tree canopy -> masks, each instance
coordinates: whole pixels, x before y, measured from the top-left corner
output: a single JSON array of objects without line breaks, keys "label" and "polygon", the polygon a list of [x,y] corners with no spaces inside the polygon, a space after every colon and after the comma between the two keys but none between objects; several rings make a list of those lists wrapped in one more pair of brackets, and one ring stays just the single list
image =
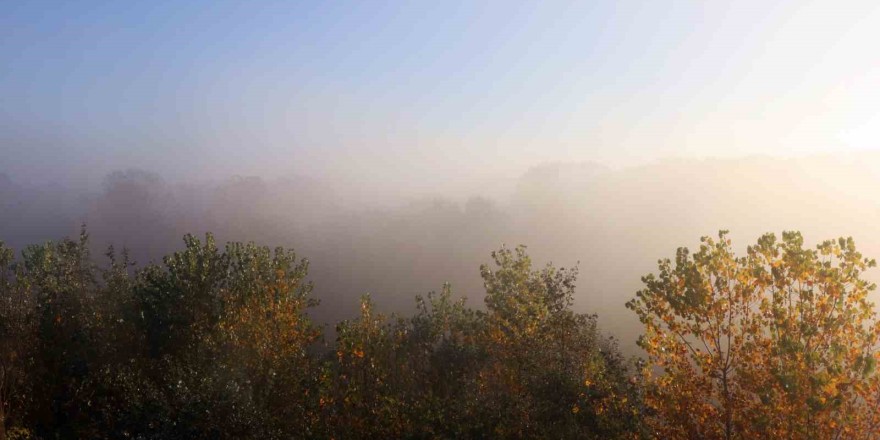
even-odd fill
[{"label": "tree canopy", "polygon": [[307,280],[308,262],[289,251],[236,242],[219,248],[210,233],[202,240],[186,235],[183,249],[165,257],[162,262],[138,268],[111,248],[102,267],[88,253],[88,236],[84,230],[79,239],[28,247],[17,260],[12,250],[0,243],[0,438],[469,438],[624,437],[639,431],[637,393],[614,341],[600,335],[595,316],[573,313],[571,307],[577,271],[552,267],[534,268],[523,247],[493,252],[494,265],[480,268],[487,289],[485,309],[472,309],[445,284],[441,292],[417,298],[414,316],[383,316],[366,295],[358,317],[337,324],[335,342],[324,341],[322,328],[310,320],[308,311],[318,303]]},{"label": "tree canopy", "polygon": [[878,438],[880,379],[875,369],[880,328],[874,307],[867,297],[876,286],[862,278],[865,270],[876,265],[857,251],[852,239],[826,240],[813,249],[806,248],[800,232],[785,232],[780,240],[773,234],[764,235],[740,257],[736,256],[724,230],[715,238],[703,237],[699,251],[692,254],[685,248],[679,249],[674,260],[660,260],[658,273],[643,277],[645,286],[627,306],[637,313],[646,330],[639,343],[648,356],[645,366],[645,402],[649,411],[646,420],[654,435],[663,438],[817,438]]},{"label": "tree canopy", "polygon": [[863,276],[875,263],[858,252],[852,239],[831,240],[809,249],[797,232],[763,235],[739,257],[725,231],[703,239],[697,252],[680,247],[673,259],[660,259],[657,272],[643,277],[644,286],[627,305],[643,323],[643,359],[625,359],[614,338],[601,333],[597,316],[573,311],[578,269],[534,265],[525,247],[499,248],[479,270],[485,287],[483,307],[473,308],[446,283],[440,291],[417,297],[410,316],[383,314],[368,294],[362,298],[359,315],[338,323],[332,334],[309,317],[318,302],[308,277],[309,262],[290,250],[233,242],[220,247],[211,235],[184,237],[183,247],[157,263],[136,268],[126,253],[109,248],[103,261],[92,258],[85,229],[78,238],[29,246],[17,254],[0,242],[0,439],[101,438],[171,439],[180,438],[422,438],[745,439],[749,438],[838,439],[880,438],[880,375],[876,370],[880,324],[869,296],[876,286]]}]

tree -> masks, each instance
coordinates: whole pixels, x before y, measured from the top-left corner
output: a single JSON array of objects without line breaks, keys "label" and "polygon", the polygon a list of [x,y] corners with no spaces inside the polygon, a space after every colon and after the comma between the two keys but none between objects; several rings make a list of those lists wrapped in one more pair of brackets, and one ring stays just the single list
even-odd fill
[{"label": "tree", "polygon": [[27,247],[18,261],[10,249],[0,243],[0,440],[30,438],[550,438],[624,438],[638,435],[639,398],[614,341],[600,334],[596,317],[571,311],[577,271],[548,266],[536,271],[523,247],[492,253],[496,268],[481,267],[486,290],[486,311],[470,309],[463,298],[455,299],[447,283],[441,292],[417,298],[415,316],[382,316],[366,296],[358,318],[338,324],[335,348],[321,355],[321,330],[309,320],[309,309],[317,304],[308,276],[308,261],[288,250],[231,242],[221,249],[209,233],[203,241],[186,235],[183,249],[141,269],[133,269],[127,251],[108,250],[109,265],[99,269],[89,255],[88,236],[83,229],[78,241],[68,239]]},{"label": "tree", "polygon": [[639,342],[649,358],[644,368],[646,403],[652,414],[646,419],[655,435],[661,438],[878,438],[880,378],[874,370],[880,326],[868,295],[876,286],[861,278],[864,271],[876,264],[858,253],[851,238],[823,242],[814,249],[805,248],[800,232],[784,232],[781,242],[772,234],[764,235],[740,257],[736,256],[724,230],[714,239],[704,236],[697,254],[680,247],[674,260],[659,260],[659,273],[643,277],[645,288],[626,306],[636,312],[646,329]]},{"label": "tree", "polygon": [[287,438],[293,434],[311,438],[318,423],[318,386],[320,378],[318,363],[310,351],[321,336],[320,329],[313,324],[307,314],[308,309],[317,305],[318,301],[311,296],[313,285],[305,281],[308,271],[308,260],[297,260],[295,252],[278,247],[273,251],[253,244],[229,243],[226,248],[229,265],[227,279],[228,296],[225,300],[224,315],[218,325],[221,332],[220,343],[228,368],[238,371],[237,381],[259,412],[264,431],[262,437]]},{"label": "tree", "polygon": [[278,248],[274,251],[252,244],[229,243],[224,250],[218,248],[209,233],[203,242],[189,235],[185,237],[186,248],[165,258],[162,265],[151,265],[138,274],[134,290],[134,314],[144,342],[143,360],[134,375],[139,382],[132,392],[143,409],[133,416],[144,418],[135,427],[144,431],[135,434],[165,438],[289,438],[292,434],[309,438],[318,410],[318,365],[309,352],[312,344],[318,340],[320,333],[307,317],[306,310],[318,303],[310,296],[313,286],[305,281],[309,263],[305,260],[298,261],[294,252]]},{"label": "tree", "polygon": [[[11,249],[0,245],[0,421],[0,438],[4,438],[4,428],[12,428],[13,438],[35,436],[93,437],[101,434],[95,421],[119,408],[108,409],[109,394],[107,373],[114,371],[108,362],[111,355],[128,358],[125,354],[131,345],[115,319],[116,298],[108,296],[98,281],[96,267],[92,264],[88,249],[88,236],[83,228],[78,241],[68,239],[27,247],[21,254],[21,259],[15,262]],[[114,262],[114,268],[106,272],[107,287],[116,283],[118,268]]]},{"label": "tree", "polygon": [[473,417],[478,372],[486,356],[478,338],[482,333],[482,322],[475,311],[466,307],[464,298],[454,301],[448,283],[439,294],[429,293],[427,298],[417,297],[417,314],[410,318],[388,318],[375,312],[373,303],[368,296],[362,299],[359,319],[342,322],[337,328],[338,333],[335,356],[334,375],[328,384],[325,400],[327,405],[327,419],[333,427],[332,432],[340,438],[460,438],[481,437],[477,422]]},{"label": "tree", "polygon": [[97,345],[95,339],[94,300],[97,289],[97,275],[88,250],[88,235],[83,227],[78,241],[65,239],[55,243],[27,247],[22,254],[22,270],[20,274],[35,300],[37,334],[35,345],[35,367],[31,374],[31,391],[40,398],[35,399],[31,414],[35,428],[35,433],[39,438],[54,435],[78,437],[77,429],[85,424],[90,393],[89,379],[93,371]]},{"label": "tree", "polygon": [[417,314],[410,318],[388,319],[376,312],[369,298],[363,299],[360,318],[338,325],[334,378],[329,381],[327,420],[335,427],[335,435],[346,438],[625,438],[639,435],[637,391],[627,376],[627,363],[622,359],[613,340],[600,335],[595,316],[574,313],[571,309],[577,270],[557,269],[551,265],[536,271],[523,246],[512,250],[504,248],[492,254],[497,267],[483,266],[481,270],[486,290],[486,312],[467,309],[464,299],[453,300],[449,284],[439,293],[417,299]]},{"label": "tree", "polygon": [[36,319],[32,291],[27,288],[21,273],[21,265],[14,265],[14,252],[0,241],[0,440],[7,440],[7,431],[22,426],[32,402],[28,372],[33,370],[34,364],[33,350],[36,340]]},{"label": "tree", "polygon": [[604,338],[599,333],[595,315],[576,314],[571,309],[578,269],[559,269],[549,265],[539,270],[534,269],[523,245],[513,250],[505,248],[492,253],[495,269],[487,265],[480,267],[486,290],[486,309],[484,339],[489,361],[480,374],[479,406],[483,409],[489,435],[511,438],[536,437],[618,438],[627,435],[636,435],[638,409],[635,390],[627,380],[627,369],[613,340]]}]

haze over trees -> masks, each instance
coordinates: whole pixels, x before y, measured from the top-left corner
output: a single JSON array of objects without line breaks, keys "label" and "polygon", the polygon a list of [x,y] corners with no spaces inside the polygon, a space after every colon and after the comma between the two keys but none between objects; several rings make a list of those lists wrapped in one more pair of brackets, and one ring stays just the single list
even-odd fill
[{"label": "haze over trees", "polygon": [[[796,438],[876,438],[878,377],[875,371],[877,336],[873,264],[854,248],[858,241],[867,256],[880,252],[871,221],[880,218],[880,204],[826,182],[870,190],[880,178],[870,171],[877,155],[790,160],[670,161],[617,171],[590,164],[549,164],[533,168],[514,183],[508,197],[417,197],[360,204],[345,188],[303,178],[273,180],[237,177],[214,183],[173,183],[145,170],[111,173],[96,193],[59,186],[31,187],[0,179],[1,233],[12,238],[0,251],[3,434],[8,438],[376,438],[745,438],[766,435]],[[680,250],[672,260],[651,261],[721,223],[737,233],[703,240],[695,254]],[[806,239],[851,232],[856,238],[810,244]],[[74,235],[84,222],[90,235],[35,245],[47,238]],[[792,227],[806,231],[774,237],[764,231]],[[571,270],[544,262],[578,262]],[[191,231],[215,231],[202,239],[186,234]],[[263,245],[297,247],[297,254]],[[528,243],[531,247],[500,247],[501,243]]]},{"label": "haze over trees", "polygon": [[880,440],[880,331],[875,257],[880,255],[880,92],[875,42],[880,41],[880,2],[873,0],[690,2],[610,1],[181,1],[3,2],[0,21],[0,440],[105,438],[136,439],[715,439]]},{"label": "haze over trees", "polygon": [[600,331],[596,317],[571,310],[579,270],[534,266],[524,247],[499,249],[478,269],[484,284],[484,308],[473,309],[446,284],[440,292],[417,297],[415,314],[384,316],[368,295],[361,299],[359,317],[338,323],[332,342],[308,314],[319,303],[308,280],[309,263],[289,250],[232,242],[221,249],[209,233],[203,241],[187,234],[183,247],[156,264],[133,268],[127,253],[109,248],[101,265],[91,255],[85,229],[77,239],[27,246],[19,256],[0,242],[0,439],[49,438],[701,438],[878,438],[880,375],[876,370],[880,325],[868,294],[877,287],[862,277],[875,263],[858,252],[852,239],[838,239],[807,248],[800,233],[765,234],[739,258],[724,230],[715,239],[704,237],[698,253],[679,248],[674,259],[659,260],[658,273],[643,277],[644,286],[628,304],[645,326],[639,344],[648,358],[628,361],[620,352],[615,339]]},{"label": "haze over trees", "polygon": [[[695,237],[723,228],[732,230],[732,238],[744,243],[768,231],[799,230],[808,238],[852,235],[868,255],[880,255],[880,240],[873,231],[880,218],[880,205],[872,195],[880,183],[880,155],[866,153],[786,159],[758,157],[729,160],[669,160],[638,167],[611,169],[595,164],[545,164],[498,185],[507,192],[480,188],[456,192],[438,183],[434,195],[414,191],[391,196],[364,184],[356,188],[338,181],[298,177],[280,179],[236,177],[213,182],[171,181],[146,171],[123,171],[109,175],[101,186],[90,190],[66,185],[30,186],[8,179],[0,182],[0,236],[16,249],[44,240],[76,235],[81,224],[88,224],[92,253],[101,256],[109,244],[129,248],[132,259],[143,265],[179,248],[180,237],[188,233],[212,231],[219,241],[252,241],[295,248],[311,260],[310,273],[323,304],[312,311],[317,323],[332,323],[358,315],[358,298],[367,292],[383,310],[408,314],[413,311],[412,296],[452,281],[460,293],[482,291],[482,281],[475,270],[489,252],[502,244],[527,244],[537,262],[580,262],[581,279],[573,307],[579,312],[598,313],[606,330],[618,336],[625,352],[635,355],[638,321],[621,306],[639,286],[639,277],[653,268],[655,258],[682,244],[696,245]],[[479,307],[479,298],[469,293],[471,306]]]},{"label": "haze over trees", "polygon": [[365,296],[359,318],[339,323],[335,343],[326,341],[306,312],[318,303],[306,278],[308,262],[285,250],[231,242],[220,250],[210,234],[203,241],[186,235],[183,249],[165,257],[162,262],[133,270],[125,253],[107,252],[106,264],[99,267],[90,255],[86,231],[78,239],[27,247],[17,259],[6,245],[0,245],[0,392],[0,438],[401,438],[564,437],[608,438],[638,434],[638,391],[613,340],[600,335],[594,316],[576,314],[570,310],[577,271],[548,267],[535,269],[523,248],[494,252],[494,264],[480,269],[486,284],[486,310],[475,310],[453,298],[448,284],[440,293],[417,299],[417,313],[410,318],[382,316]]}]

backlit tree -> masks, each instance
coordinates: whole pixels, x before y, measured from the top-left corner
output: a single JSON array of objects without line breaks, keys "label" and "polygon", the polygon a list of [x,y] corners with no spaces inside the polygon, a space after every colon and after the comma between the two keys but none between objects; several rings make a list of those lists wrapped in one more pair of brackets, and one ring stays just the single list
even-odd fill
[{"label": "backlit tree", "polygon": [[736,256],[724,230],[715,239],[704,237],[698,253],[680,247],[674,260],[660,260],[658,273],[643,277],[645,288],[626,306],[637,313],[646,330],[638,343],[649,355],[645,370],[646,402],[652,414],[647,420],[655,435],[661,438],[878,438],[878,376],[874,369],[878,355],[876,349],[880,330],[873,307],[867,297],[876,286],[861,278],[864,271],[876,264],[858,253],[852,239],[827,240],[813,249],[805,248],[801,233],[785,232],[780,242],[773,234],[764,235],[740,257]]}]

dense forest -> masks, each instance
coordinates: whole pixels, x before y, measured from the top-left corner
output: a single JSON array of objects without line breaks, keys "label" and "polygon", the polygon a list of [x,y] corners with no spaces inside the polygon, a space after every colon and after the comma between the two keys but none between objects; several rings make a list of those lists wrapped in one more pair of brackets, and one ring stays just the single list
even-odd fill
[{"label": "dense forest", "polygon": [[880,325],[867,295],[876,287],[862,277],[875,263],[859,254],[852,239],[831,240],[809,248],[799,233],[765,234],[738,257],[726,232],[703,238],[696,253],[680,247],[672,259],[662,259],[626,305],[642,323],[641,356],[629,359],[621,354],[615,339],[601,331],[596,316],[571,310],[579,269],[534,265],[524,247],[498,249],[479,270],[484,286],[484,304],[472,308],[448,286],[415,300],[415,312],[407,316],[382,314],[367,295],[361,299],[359,317],[337,323],[332,336],[309,316],[318,301],[308,276],[309,262],[289,250],[232,242],[220,248],[212,235],[184,237],[184,247],[151,264],[133,265],[126,250],[107,249],[105,258],[93,258],[85,227],[78,238],[24,247],[18,254],[4,244],[0,251],[0,439],[51,438],[455,438],[878,438],[880,423],[880,376],[875,369]]}]

